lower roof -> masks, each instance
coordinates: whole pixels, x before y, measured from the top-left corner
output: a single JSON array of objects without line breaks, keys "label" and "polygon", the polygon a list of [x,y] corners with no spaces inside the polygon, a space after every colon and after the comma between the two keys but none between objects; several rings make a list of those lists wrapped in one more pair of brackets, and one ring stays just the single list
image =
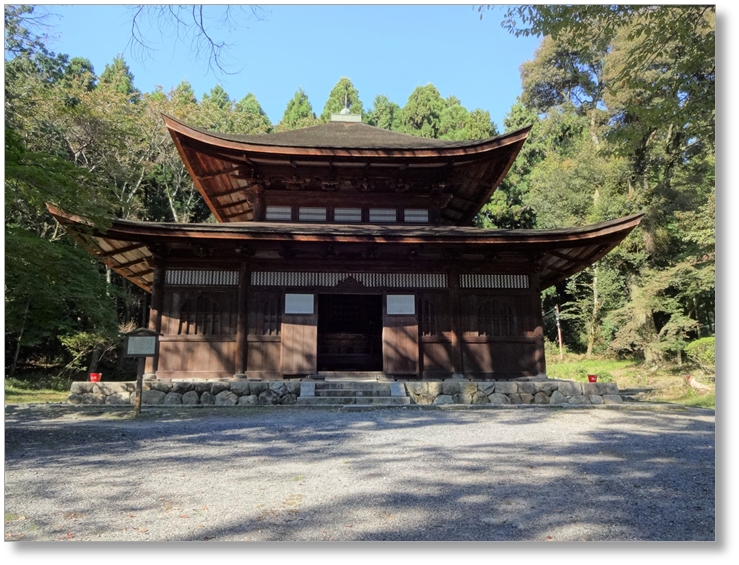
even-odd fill
[{"label": "lower roof", "polygon": [[323,242],[333,244],[351,243],[424,245],[460,248],[472,245],[487,252],[506,251],[537,254],[541,289],[547,288],[588,267],[612,250],[640,223],[643,213],[582,227],[544,230],[509,230],[446,226],[305,224],[264,222],[251,222],[220,224],[205,223],[195,224],[163,223],[117,220],[105,231],[97,230],[87,221],[47,205],[51,213],[88,252],[129,280],[149,292],[153,282],[153,251],[156,247],[186,244],[191,246],[226,245],[255,247],[283,242],[293,245]]}]

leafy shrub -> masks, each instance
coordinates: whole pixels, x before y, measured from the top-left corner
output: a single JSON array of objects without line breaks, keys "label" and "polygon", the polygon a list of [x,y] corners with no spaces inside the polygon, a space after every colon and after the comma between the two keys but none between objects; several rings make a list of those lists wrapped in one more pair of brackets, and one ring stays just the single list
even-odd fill
[{"label": "leafy shrub", "polygon": [[703,369],[709,372],[715,372],[715,337],[708,337],[706,338],[701,338],[690,343],[686,346],[685,351],[690,361],[694,363]]}]

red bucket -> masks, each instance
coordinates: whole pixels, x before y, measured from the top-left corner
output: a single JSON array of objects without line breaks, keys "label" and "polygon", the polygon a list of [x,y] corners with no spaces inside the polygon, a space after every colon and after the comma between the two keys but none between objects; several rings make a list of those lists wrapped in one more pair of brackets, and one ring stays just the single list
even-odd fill
[{"label": "red bucket", "polygon": [[98,382],[100,381],[102,377],[102,373],[90,373],[90,381],[93,382]]},{"label": "red bucket", "polygon": [[597,382],[597,376],[595,375],[589,374],[588,377],[588,382],[594,383]]}]

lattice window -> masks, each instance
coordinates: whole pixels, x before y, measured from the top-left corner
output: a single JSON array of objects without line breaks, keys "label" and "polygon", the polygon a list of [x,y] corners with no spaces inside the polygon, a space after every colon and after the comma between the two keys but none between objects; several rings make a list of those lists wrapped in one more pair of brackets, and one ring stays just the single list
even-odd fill
[{"label": "lattice window", "polygon": [[279,299],[265,300],[262,305],[262,316],[261,335],[279,335],[281,327],[281,311]]},{"label": "lattice window", "polygon": [[362,208],[334,208],[334,221],[338,223],[357,223],[362,221]]},{"label": "lattice window", "polygon": [[326,212],[326,208],[312,207],[299,207],[299,220],[309,222],[325,222],[327,216]]},{"label": "lattice window", "polygon": [[370,208],[369,213],[369,221],[375,223],[393,223],[397,221],[397,214],[396,209],[380,208]]},{"label": "lattice window", "polygon": [[436,306],[431,302],[422,298],[420,301],[420,328],[422,336],[435,336],[439,335],[437,321]]},{"label": "lattice window", "polygon": [[266,212],[265,219],[268,221],[290,221],[292,211],[290,206],[266,206]]},{"label": "lattice window", "polygon": [[429,213],[428,209],[404,209],[404,221],[407,223],[429,223]]},{"label": "lattice window", "polygon": [[204,296],[200,295],[187,301],[181,308],[178,334],[185,335],[221,335],[222,331],[221,309],[218,303]]},{"label": "lattice window", "polygon": [[478,310],[478,335],[482,336],[493,337],[512,336],[516,335],[516,322],[514,309],[507,303],[496,300],[489,300],[482,303]]}]

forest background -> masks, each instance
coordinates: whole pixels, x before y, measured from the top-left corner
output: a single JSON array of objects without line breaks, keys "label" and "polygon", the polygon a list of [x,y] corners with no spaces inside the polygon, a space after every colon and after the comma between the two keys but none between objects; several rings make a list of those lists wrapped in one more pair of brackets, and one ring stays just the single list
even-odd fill
[{"label": "forest background", "polygon": [[[586,356],[631,358],[652,366],[684,362],[686,353],[694,363],[713,366],[715,326],[715,8],[711,6],[520,6],[508,8],[501,24],[513,34],[542,37],[534,58],[521,67],[522,93],[499,127],[483,109],[467,110],[454,95],[444,98],[432,84],[416,88],[402,106],[380,93],[367,105],[348,77],[340,78],[319,114],[301,89],[288,101],[281,122],[272,124],[253,94],[234,101],[220,85],[198,99],[186,80],[170,91],[140,92],[123,56],[116,57],[98,75],[88,59],[50,52],[36,26],[33,7],[5,5],[5,363],[7,376],[71,378],[102,367],[110,378],[130,378],[132,370],[120,357],[120,332],[145,324],[149,296],[78,248],[45,209],[46,201],[87,218],[103,229],[113,217],[151,221],[210,222],[213,218],[193,185],[162,123],[161,112],[198,127],[228,133],[263,133],[301,128],[326,121],[346,103],[370,125],[418,136],[452,140],[483,139],[533,124],[530,136],[508,176],[475,220],[479,227],[494,229],[577,227],[644,211],[642,225],[605,259],[543,294],[547,339],[556,340],[554,305],[559,305],[566,348]],[[500,17],[481,6],[480,17]]]}]

